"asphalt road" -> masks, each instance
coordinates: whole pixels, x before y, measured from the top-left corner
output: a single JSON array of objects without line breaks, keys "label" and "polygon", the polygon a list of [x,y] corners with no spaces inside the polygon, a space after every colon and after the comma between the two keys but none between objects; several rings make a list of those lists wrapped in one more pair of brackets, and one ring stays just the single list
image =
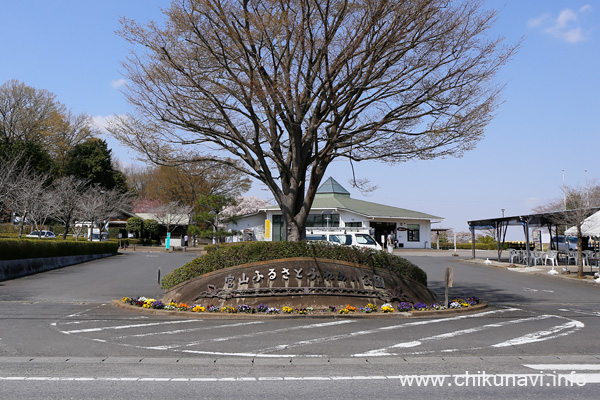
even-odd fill
[{"label": "asphalt road", "polygon": [[453,296],[478,296],[492,305],[480,313],[452,315],[441,318],[298,318],[274,319],[210,318],[191,319],[178,316],[151,315],[114,308],[109,302],[124,296],[162,297],[162,292],[156,283],[158,267],[163,275],[195,257],[192,253],[147,253],[136,252],[0,283],[0,399],[183,398],[399,398],[595,398],[600,382],[600,352],[598,346],[600,288],[594,285],[475,264],[441,253],[403,253],[428,273],[430,287],[443,299],[444,267],[454,267]]}]

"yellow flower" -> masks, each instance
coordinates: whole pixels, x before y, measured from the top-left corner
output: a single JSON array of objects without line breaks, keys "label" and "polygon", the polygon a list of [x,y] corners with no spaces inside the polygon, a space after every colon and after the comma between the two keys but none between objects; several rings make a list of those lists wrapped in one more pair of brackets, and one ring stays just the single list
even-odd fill
[{"label": "yellow flower", "polygon": [[284,306],[282,309],[283,312],[286,313],[291,313],[293,312],[293,308],[288,306]]},{"label": "yellow flower", "polygon": [[382,305],[381,311],[385,313],[392,312],[396,311],[394,309],[394,308],[389,305],[384,305],[383,307]]},{"label": "yellow flower", "polygon": [[196,305],[192,310],[192,311],[197,312],[205,312],[205,307],[198,305]]}]

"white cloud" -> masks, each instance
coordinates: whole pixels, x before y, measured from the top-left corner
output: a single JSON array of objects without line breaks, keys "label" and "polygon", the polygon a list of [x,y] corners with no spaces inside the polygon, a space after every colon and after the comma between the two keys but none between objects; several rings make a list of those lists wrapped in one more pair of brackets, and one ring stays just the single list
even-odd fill
[{"label": "white cloud", "polygon": [[93,117],[92,120],[94,124],[103,134],[107,133],[106,127],[107,128],[110,124],[113,119],[114,121],[114,116],[108,115],[110,116],[102,116],[98,115]]},{"label": "white cloud", "polygon": [[586,40],[588,35],[582,26],[579,18],[582,14],[592,13],[592,5],[584,5],[575,11],[571,9],[565,9],[560,12],[556,18],[549,13],[545,13],[538,17],[529,20],[527,24],[528,28],[538,28],[544,33],[555,37],[570,43],[577,43]]},{"label": "white cloud", "polygon": [[572,20],[573,22],[577,21],[577,14],[573,11],[569,9],[566,9],[561,11],[556,21],[555,28],[565,28]]},{"label": "white cloud", "polygon": [[127,85],[127,80],[125,79],[118,79],[120,80],[115,80],[111,81],[111,86],[114,88],[118,88]]},{"label": "white cloud", "polygon": [[527,24],[528,27],[536,27],[541,25],[547,20],[551,18],[551,15],[548,13],[546,13],[536,18],[529,20]]},{"label": "white cloud", "polygon": [[576,43],[585,40],[587,37],[583,32],[581,28],[576,28],[563,33],[562,35],[564,39],[568,42],[572,43]]}]

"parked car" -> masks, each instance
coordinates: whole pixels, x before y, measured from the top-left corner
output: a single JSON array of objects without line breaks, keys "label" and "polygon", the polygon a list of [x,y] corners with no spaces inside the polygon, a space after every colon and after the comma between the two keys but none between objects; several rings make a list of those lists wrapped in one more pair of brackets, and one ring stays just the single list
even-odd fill
[{"label": "parked car", "polygon": [[558,236],[553,236],[551,240],[551,247],[553,250],[557,250],[557,242],[558,244],[558,250],[565,252],[568,250],[572,251],[577,249],[577,237],[572,237],[560,235]]},{"label": "parked car", "polygon": [[379,250],[383,250],[381,246],[368,232],[355,231],[350,228],[338,228],[335,230],[322,228],[324,229],[313,229],[307,231],[306,240],[311,241],[323,241],[339,245],[352,245],[362,247],[366,247]]},{"label": "parked car", "polygon": [[56,238],[55,234],[52,231],[42,230],[40,234],[40,231],[32,231],[30,234],[26,235],[26,237],[31,238]]}]

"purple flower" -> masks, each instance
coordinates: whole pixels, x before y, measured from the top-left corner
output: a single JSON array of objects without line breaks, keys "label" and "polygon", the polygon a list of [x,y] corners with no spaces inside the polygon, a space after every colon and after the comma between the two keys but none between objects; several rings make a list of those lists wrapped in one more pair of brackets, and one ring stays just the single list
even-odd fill
[{"label": "purple flower", "polygon": [[255,311],[252,307],[248,305],[243,304],[239,306],[238,309],[239,312],[250,313],[254,313]]},{"label": "purple flower", "polygon": [[152,303],[152,308],[157,309],[163,309],[165,305],[164,304],[162,301],[158,300],[157,300]]},{"label": "purple flower", "polygon": [[[402,302],[398,303],[397,311],[401,312],[405,312],[412,311],[413,307],[414,306],[410,303],[406,302]],[[423,304],[421,303],[420,303],[418,304]]]}]

